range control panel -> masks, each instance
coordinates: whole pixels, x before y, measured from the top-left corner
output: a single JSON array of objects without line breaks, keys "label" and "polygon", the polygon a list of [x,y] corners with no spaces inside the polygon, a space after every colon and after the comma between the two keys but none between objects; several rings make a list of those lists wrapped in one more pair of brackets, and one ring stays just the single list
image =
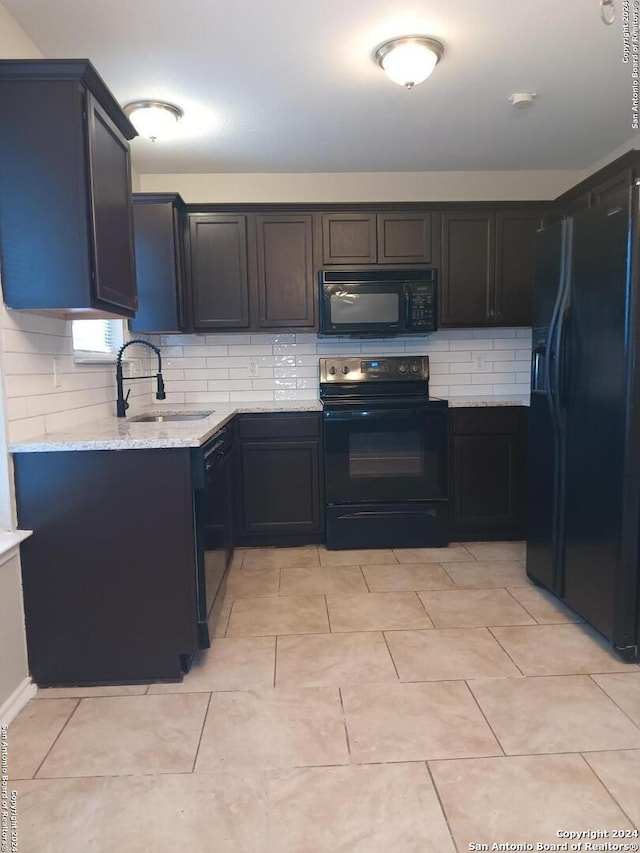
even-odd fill
[{"label": "range control panel", "polygon": [[377,358],[356,357],[342,358],[320,358],[320,383],[340,382],[429,381],[429,361],[428,356],[414,356],[408,355]]}]

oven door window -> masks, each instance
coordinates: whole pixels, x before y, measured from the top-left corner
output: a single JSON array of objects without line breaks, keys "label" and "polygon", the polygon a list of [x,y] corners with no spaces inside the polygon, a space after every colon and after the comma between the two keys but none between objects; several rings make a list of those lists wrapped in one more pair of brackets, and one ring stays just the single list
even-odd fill
[{"label": "oven door window", "polygon": [[332,503],[383,501],[387,502],[447,498],[447,417],[441,413],[433,414],[424,410],[407,412],[388,410],[378,413],[374,412],[330,413],[325,417],[326,481],[327,500]]}]

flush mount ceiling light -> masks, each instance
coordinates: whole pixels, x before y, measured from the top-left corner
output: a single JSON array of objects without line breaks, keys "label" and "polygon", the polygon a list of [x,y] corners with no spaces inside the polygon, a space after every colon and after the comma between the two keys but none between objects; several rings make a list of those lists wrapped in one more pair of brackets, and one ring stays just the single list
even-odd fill
[{"label": "flush mount ceiling light", "polygon": [[160,101],[142,100],[126,104],[123,108],[125,113],[140,135],[147,137],[154,141],[159,138],[169,136],[175,128],[177,122],[183,115],[183,109],[173,104]]},{"label": "flush mount ceiling light", "polygon": [[438,41],[432,38],[424,36],[404,36],[390,39],[378,47],[374,55],[376,61],[394,82],[409,89],[428,78],[441,58],[444,52],[444,46]]}]

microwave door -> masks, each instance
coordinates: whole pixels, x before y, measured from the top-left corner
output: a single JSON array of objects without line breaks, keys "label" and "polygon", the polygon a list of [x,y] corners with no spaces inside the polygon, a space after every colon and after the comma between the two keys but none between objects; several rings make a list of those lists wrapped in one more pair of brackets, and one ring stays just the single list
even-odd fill
[{"label": "microwave door", "polygon": [[386,333],[402,331],[404,327],[405,302],[404,289],[401,284],[367,285],[331,284],[324,287],[324,331],[333,334],[367,334]]}]

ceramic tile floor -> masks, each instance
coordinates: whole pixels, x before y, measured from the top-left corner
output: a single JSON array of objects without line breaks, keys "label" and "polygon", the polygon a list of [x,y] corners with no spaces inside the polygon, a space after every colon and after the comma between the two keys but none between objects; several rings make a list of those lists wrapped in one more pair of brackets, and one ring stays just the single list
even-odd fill
[{"label": "ceramic tile floor", "polygon": [[557,831],[630,830],[640,825],[640,666],[621,663],[589,627],[526,579],[522,543],[471,543],[438,549],[331,552],[316,547],[238,550],[230,575],[225,605],[211,649],[204,653],[181,684],[40,691],[9,728],[10,774],[19,795],[20,850],[26,853],[111,853],[174,853],[457,853],[499,843],[559,843]]}]

